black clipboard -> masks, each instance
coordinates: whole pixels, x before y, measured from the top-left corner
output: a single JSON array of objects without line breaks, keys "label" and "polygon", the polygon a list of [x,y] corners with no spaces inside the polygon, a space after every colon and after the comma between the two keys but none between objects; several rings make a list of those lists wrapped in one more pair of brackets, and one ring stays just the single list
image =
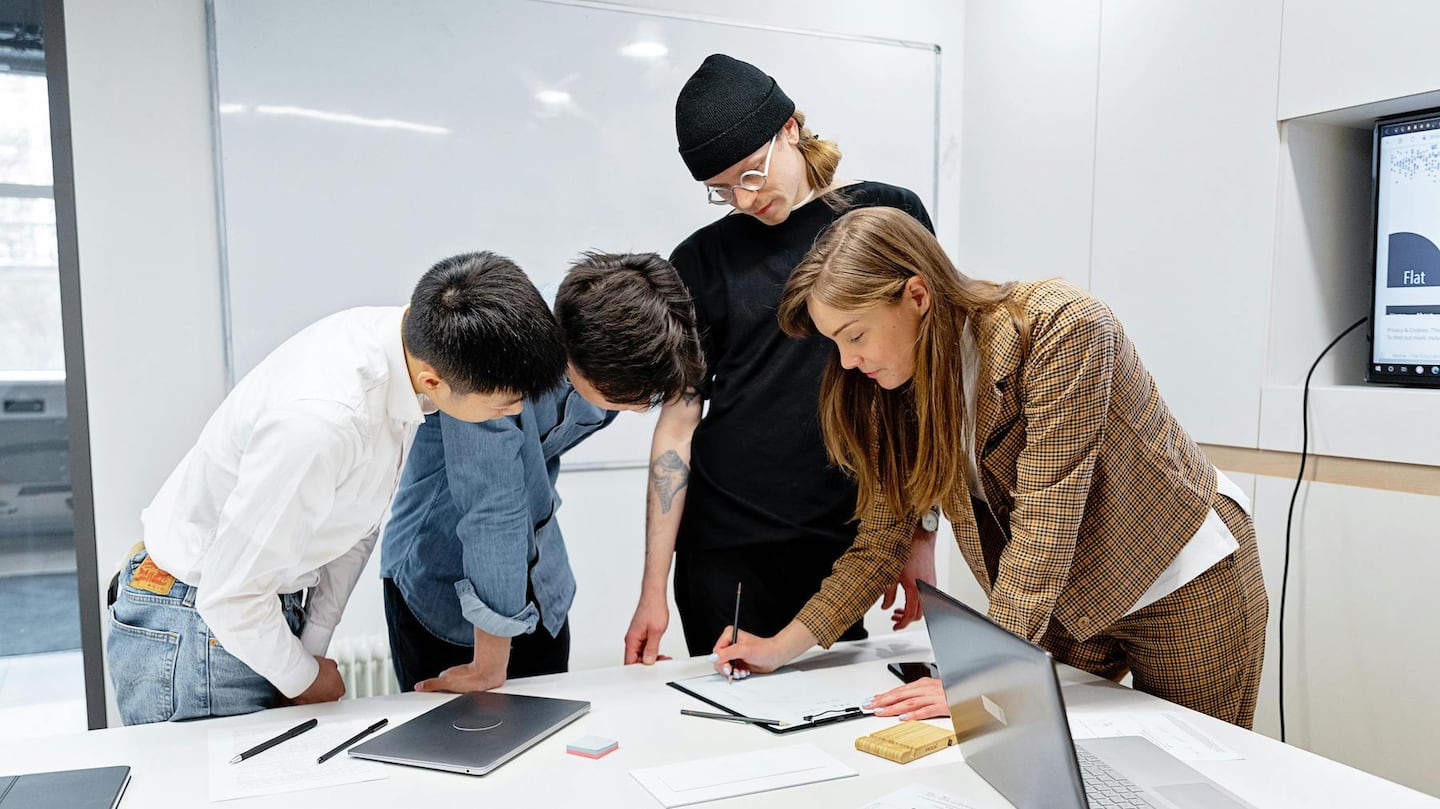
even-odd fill
[{"label": "black clipboard", "polygon": [[[871,716],[873,714],[863,711],[858,705],[833,715],[820,717],[808,722],[781,727],[756,723],[756,726],[776,735],[783,735],[815,728],[825,725]],[[667,685],[726,713],[736,716],[743,716],[739,712],[699,694],[687,688],[678,681],[668,681]]]}]

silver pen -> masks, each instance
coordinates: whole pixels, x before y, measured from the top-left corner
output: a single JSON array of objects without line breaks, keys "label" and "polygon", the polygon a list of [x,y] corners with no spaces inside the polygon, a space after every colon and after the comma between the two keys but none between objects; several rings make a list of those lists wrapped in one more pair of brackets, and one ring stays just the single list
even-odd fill
[{"label": "silver pen", "polygon": [[767,725],[775,725],[782,724],[780,720],[758,718],[739,715],[699,711],[688,709],[680,709],[682,715],[752,724]]}]

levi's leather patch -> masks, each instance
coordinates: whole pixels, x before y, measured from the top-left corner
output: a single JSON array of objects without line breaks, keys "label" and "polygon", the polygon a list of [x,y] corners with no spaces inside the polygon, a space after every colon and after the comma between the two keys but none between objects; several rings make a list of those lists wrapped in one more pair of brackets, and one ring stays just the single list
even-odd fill
[{"label": "levi's leather patch", "polygon": [[130,586],[137,589],[161,595],[168,595],[176,580],[172,575],[155,566],[151,557],[147,557],[135,571],[130,581]]}]

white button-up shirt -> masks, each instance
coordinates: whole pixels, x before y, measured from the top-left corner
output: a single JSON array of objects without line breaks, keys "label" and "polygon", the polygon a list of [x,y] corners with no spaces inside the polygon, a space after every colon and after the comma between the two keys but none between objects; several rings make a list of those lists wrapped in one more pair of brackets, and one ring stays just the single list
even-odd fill
[{"label": "white button-up shirt", "polygon": [[[378,529],[394,493],[407,448],[425,414],[408,372],[401,337],[402,308],[356,308],[322,319],[286,341],[236,384],[142,516],[145,546],[157,565],[181,581],[198,587],[196,608],[223,647],[291,698],[303,692],[318,675],[316,656],[324,654],[350,594],[375,544]],[[289,630],[277,595],[309,588],[305,627],[298,639]]]}]

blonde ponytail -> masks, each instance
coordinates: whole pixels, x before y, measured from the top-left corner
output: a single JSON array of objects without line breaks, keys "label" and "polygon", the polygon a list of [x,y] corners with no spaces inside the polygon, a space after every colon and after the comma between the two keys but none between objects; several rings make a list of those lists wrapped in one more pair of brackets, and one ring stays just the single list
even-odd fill
[{"label": "blonde ponytail", "polygon": [[792,114],[800,129],[800,134],[797,146],[806,164],[806,176],[809,184],[817,193],[831,185],[834,179],[843,153],[835,142],[818,138],[806,126],[806,118],[803,112],[797,110]]}]

